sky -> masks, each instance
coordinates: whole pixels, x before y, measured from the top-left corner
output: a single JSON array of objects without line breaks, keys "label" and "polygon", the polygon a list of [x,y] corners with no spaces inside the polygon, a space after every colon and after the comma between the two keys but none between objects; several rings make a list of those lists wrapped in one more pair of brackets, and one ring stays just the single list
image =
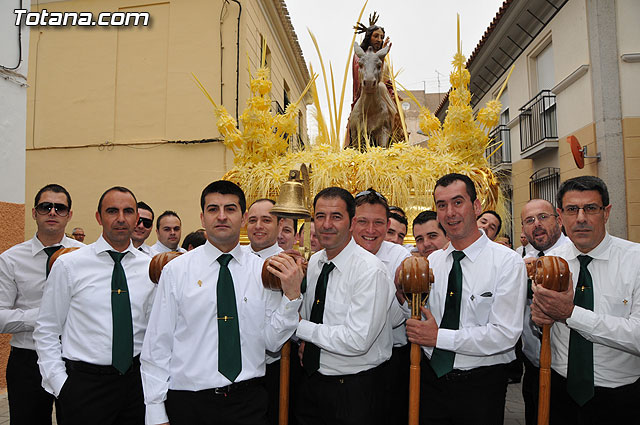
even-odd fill
[{"label": "sky", "polygon": [[[423,90],[430,93],[447,91],[450,87],[448,79],[451,68],[451,61],[456,50],[456,14],[460,13],[462,49],[464,55],[468,58],[500,8],[504,0],[398,0],[392,1],[368,0],[361,22],[368,26],[369,15],[375,10],[380,17],[377,24],[383,27],[392,44],[390,54],[396,74],[401,69],[398,80],[408,90]],[[342,88],[345,65],[352,60],[347,57],[356,21],[365,1],[343,0],[285,0],[295,30],[307,64],[311,63],[315,72],[320,74],[317,81],[320,98],[324,105],[323,112],[329,125],[326,107],[326,97],[319,59],[308,31],[314,32],[326,68],[330,94],[332,92],[329,71],[329,62],[333,69],[337,102]],[[352,87],[351,70],[349,69],[343,107],[343,115],[340,126],[343,135],[352,99]],[[316,131],[314,122],[308,122],[309,133],[312,139]],[[360,43],[362,34],[355,39]]]}]

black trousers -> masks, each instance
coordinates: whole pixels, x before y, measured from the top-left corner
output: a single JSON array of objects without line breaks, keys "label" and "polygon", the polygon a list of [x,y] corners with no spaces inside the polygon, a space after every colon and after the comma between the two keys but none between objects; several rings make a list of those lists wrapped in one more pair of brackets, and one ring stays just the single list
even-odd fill
[{"label": "black trousers", "polygon": [[[6,378],[8,394],[10,422],[13,425],[52,425],[52,409],[55,397],[42,388],[42,379],[37,362],[38,357],[36,351],[22,348],[11,347],[11,350],[6,369]],[[61,418],[57,411],[57,419],[60,424]]]},{"label": "black trousers", "polygon": [[267,410],[268,398],[263,379],[253,379],[232,385],[231,389],[225,392],[212,389],[196,391],[168,390],[165,405],[170,425],[267,425]]},{"label": "black trousers", "polygon": [[539,396],[539,368],[529,361],[525,356],[523,360],[525,369],[522,384],[522,393],[525,406],[525,421],[526,425],[537,425],[538,400]]},{"label": "black trousers", "polygon": [[480,367],[466,371],[453,371],[448,374],[438,378],[431,367],[427,358],[423,355],[421,366],[420,413],[420,425],[494,425],[503,424],[508,374],[507,364]]},{"label": "black trousers", "polygon": [[583,406],[579,406],[570,396],[566,389],[566,379],[552,369],[551,375],[550,425],[613,425],[638,423],[640,421],[636,404],[640,399],[640,379],[631,384],[615,388],[595,387],[595,396]]},{"label": "black trousers", "polygon": [[281,360],[266,365],[265,385],[268,395],[268,407],[267,416],[269,425],[278,425],[279,409],[280,369]]},{"label": "black trousers", "polygon": [[145,409],[140,371],[139,357],[135,357],[133,366],[125,374],[121,374],[111,366],[102,366],[76,361],[65,360],[68,377],[58,397],[58,405],[65,422],[59,425],[144,425]]},{"label": "black trousers", "polygon": [[406,425],[408,421],[409,372],[410,362],[410,350],[411,344],[409,343],[399,347],[394,347],[392,353],[387,370],[388,372],[388,384],[384,385],[382,389],[382,405],[385,410],[384,415],[384,423],[390,425]]},{"label": "black trousers", "polygon": [[301,425],[349,425],[382,424],[381,409],[379,401],[381,397],[381,384],[382,374],[380,366],[357,374],[337,376],[326,376],[316,372],[310,376],[303,374],[299,387],[296,414],[296,422]]}]

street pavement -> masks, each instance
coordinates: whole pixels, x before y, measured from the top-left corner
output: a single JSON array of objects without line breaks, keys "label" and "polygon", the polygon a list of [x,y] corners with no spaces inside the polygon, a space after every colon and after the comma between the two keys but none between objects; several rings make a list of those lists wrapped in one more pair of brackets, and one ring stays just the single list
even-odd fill
[{"label": "street pavement", "polygon": [[[521,393],[521,384],[510,384],[508,386],[506,400],[504,425],[525,425],[524,412],[524,405]],[[9,418],[9,412],[6,388],[0,392],[0,425],[6,425],[10,423]],[[55,415],[53,415],[53,424],[56,425]]]}]

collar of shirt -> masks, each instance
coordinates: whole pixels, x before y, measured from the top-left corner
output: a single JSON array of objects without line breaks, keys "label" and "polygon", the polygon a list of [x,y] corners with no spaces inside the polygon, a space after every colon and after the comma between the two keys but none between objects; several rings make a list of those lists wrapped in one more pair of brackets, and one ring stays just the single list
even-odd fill
[{"label": "collar of shirt", "polygon": [[271,246],[263,249],[259,251],[255,251],[251,246],[252,245],[248,245],[249,249],[250,252],[254,254],[263,259],[265,259],[272,256],[277,254],[283,251],[279,246],[277,242]]},{"label": "collar of shirt", "polygon": [[[482,235],[470,245],[461,251],[464,252],[466,258],[469,258],[470,261],[474,262],[478,257],[487,244],[491,242],[484,232],[480,228]],[[453,251],[458,249],[454,248],[451,242],[445,251],[444,251],[446,256],[451,256]]]},{"label": "collar of shirt", "polygon": [[578,255],[588,255],[594,259],[603,260],[608,260],[612,243],[612,238],[608,232],[606,231],[605,236],[601,242],[592,250],[586,254],[578,250],[572,242],[571,250],[567,253],[566,258],[568,260],[572,260],[576,259]]},{"label": "collar of shirt", "polygon": [[[34,257],[46,247],[42,243],[38,238],[37,232],[31,240],[31,253]],[[62,239],[58,242],[49,246],[56,246],[60,245],[66,248],[67,247],[78,246],[71,241],[78,242],[73,239],[67,238],[64,234]]]},{"label": "collar of shirt", "polygon": [[342,273],[346,272],[351,265],[350,258],[353,252],[356,248],[358,246],[352,237],[349,242],[337,256],[330,260],[328,258],[324,249],[320,253],[321,257],[320,258],[318,264],[320,268],[326,263],[333,263],[338,271]]},{"label": "collar of shirt", "polygon": [[[92,246],[96,254],[102,253],[111,250],[118,251],[110,245],[103,237],[102,234],[100,236]],[[142,253],[135,249],[132,244],[131,239],[127,248],[123,252],[130,252],[135,256]]]},{"label": "collar of shirt", "polygon": [[[207,258],[209,258],[209,265],[214,264],[221,255],[225,253],[216,247],[215,247],[208,239],[204,245],[204,250]],[[242,267],[245,263],[244,255],[246,254],[239,243],[227,254],[231,254],[234,260],[237,261]]]},{"label": "collar of shirt", "polygon": [[[554,245],[544,251],[545,256],[554,255],[552,251],[553,251],[571,241],[568,237],[561,233],[560,236]],[[526,254],[524,258],[538,258],[538,253],[539,251],[529,244],[530,250]]]}]

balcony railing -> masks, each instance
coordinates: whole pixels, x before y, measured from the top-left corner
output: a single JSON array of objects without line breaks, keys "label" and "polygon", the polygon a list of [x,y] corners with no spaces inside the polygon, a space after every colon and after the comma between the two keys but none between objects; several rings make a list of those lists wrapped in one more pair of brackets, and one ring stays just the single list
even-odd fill
[{"label": "balcony railing", "polygon": [[524,152],[542,142],[549,140],[557,140],[556,97],[550,90],[543,90],[520,109],[519,123],[521,147],[521,152]]},{"label": "balcony railing", "polygon": [[510,129],[505,125],[499,125],[489,135],[491,142],[490,146],[485,150],[485,155],[490,165],[494,167],[503,164],[511,163],[510,140]]},{"label": "balcony railing", "polygon": [[539,170],[530,176],[530,181],[529,185],[530,193],[530,199],[544,199],[548,201],[553,205],[556,205],[556,197],[560,182],[560,168],[547,167]]}]

